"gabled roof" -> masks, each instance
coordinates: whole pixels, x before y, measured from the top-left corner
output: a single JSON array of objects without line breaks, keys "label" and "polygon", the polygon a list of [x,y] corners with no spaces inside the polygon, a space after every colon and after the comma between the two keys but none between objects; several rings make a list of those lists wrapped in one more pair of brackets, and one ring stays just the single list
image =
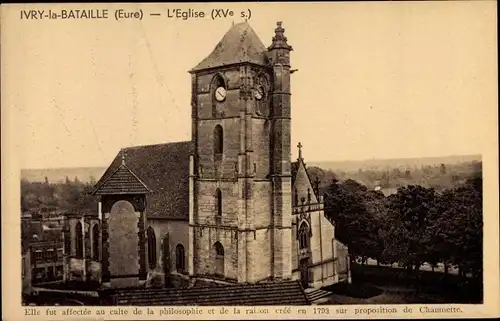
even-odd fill
[{"label": "gabled roof", "polygon": [[244,306],[271,305],[310,305],[305,293],[301,285],[298,281],[284,281],[282,282],[274,282],[255,284],[239,284],[223,286],[210,287],[174,288],[170,289],[166,288],[158,289],[115,290],[114,292],[108,292],[114,305],[153,306]]},{"label": "gabled roof", "polygon": [[103,181],[93,193],[95,195],[105,195],[128,194],[146,194],[150,192],[149,188],[123,163],[122,165],[104,181]]},{"label": "gabled roof", "polygon": [[292,206],[296,206],[295,191],[297,190],[298,197],[299,201],[303,196],[307,201],[307,189],[310,188],[311,198],[311,202],[315,203],[319,201],[318,200],[319,195],[316,194],[316,191],[311,180],[305,164],[302,158],[300,158],[295,162],[291,162],[292,186]]},{"label": "gabled roof", "polygon": [[255,32],[246,21],[238,24],[233,25],[217,45],[210,55],[203,60],[195,67],[190,72],[216,67],[244,62],[248,62],[263,65],[267,65],[266,48]]},{"label": "gabled roof", "polygon": [[[161,218],[188,219],[189,203],[189,157],[194,151],[192,141],[181,142],[133,147],[124,148],[117,155],[111,164],[97,184],[97,190],[110,181],[112,176],[120,171],[122,160],[122,155],[125,155],[125,161],[126,167],[148,190],[146,212],[148,218]],[[118,179],[114,182],[120,182]]]}]

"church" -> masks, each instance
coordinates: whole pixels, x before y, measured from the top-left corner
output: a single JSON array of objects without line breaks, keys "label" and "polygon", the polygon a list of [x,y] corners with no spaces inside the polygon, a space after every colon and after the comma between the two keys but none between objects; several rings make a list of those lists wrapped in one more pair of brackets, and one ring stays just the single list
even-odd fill
[{"label": "church", "polygon": [[68,218],[65,227],[65,279],[81,278],[98,282],[101,288],[123,288],[156,286],[185,288],[210,284],[228,285],[299,281],[303,288],[319,288],[341,282],[351,282],[347,247],[335,239],[334,224],[324,214],[324,203],[316,182],[309,176],[303,156],[303,147],[299,142],[297,160],[292,162],[291,147],[291,70],[290,55],[293,47],[288,43],[282,24],[278,21],[270,46],[266,47],[248,23],[242,22],[231,26],[212,52],[190,71],[191,79],[192,137],[189,141],[123,148],[97,183],[93,195],[99,197],[99,215]]}]

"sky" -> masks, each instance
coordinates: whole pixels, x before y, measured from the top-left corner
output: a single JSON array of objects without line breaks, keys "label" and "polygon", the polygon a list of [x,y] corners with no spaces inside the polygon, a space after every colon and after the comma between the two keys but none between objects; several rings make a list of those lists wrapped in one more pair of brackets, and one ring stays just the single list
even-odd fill
[{"label": "sky", "polygon": [[[482,154],[492,147],[492,135],[496,136],[497,117],[496,4],[492,1],[471,2],[337,3],[303,4],[127,4],[93,4],[86,8],[144,10],[144,20],[20,20],[20,9],[56,10],[85,7],[81,5],[57,4],[2,7],[2,140],[21,168],[107,166],[122,147],[189,140],[191,136],[191,79],[188,71],[208,55],[234,22],[241,22],[240,12],[250,10],[252,15],[248,21],[266,46],[270,44],[277,21],[282,21],[289,44],[294,48],[291,57],[292,68],[299,70],[292,77],[292,159],[296,157],[298,141],[302,142],[305,161],[324,161],[443,156],[462,154]],[[176,8],[209,11],[215,8],[234,9],[235,16],[217,20],[208,18],[183,20],[166,17],[166,10]],[[146,16],[150,12],[162,12],[160,17]]]}]

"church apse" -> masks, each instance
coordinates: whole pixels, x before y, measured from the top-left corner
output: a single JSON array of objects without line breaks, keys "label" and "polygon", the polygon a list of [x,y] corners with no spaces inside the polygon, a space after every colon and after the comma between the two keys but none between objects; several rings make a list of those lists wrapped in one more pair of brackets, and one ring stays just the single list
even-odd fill
[{"label": "church apse", "polygon": [[100,223],[98,217],[93,213],[87,213],[83,214],[75,213],[66,213],[64,216],[62,233],[63,239],[63,279],[67,282],[80,282],[99,283],[101,274],[100,253],[100,233],[95,233],[100,231]]}]

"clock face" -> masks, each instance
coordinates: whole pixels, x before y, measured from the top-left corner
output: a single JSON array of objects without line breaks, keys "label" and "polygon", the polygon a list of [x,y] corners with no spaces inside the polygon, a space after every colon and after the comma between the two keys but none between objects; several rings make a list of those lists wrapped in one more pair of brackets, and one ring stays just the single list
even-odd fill
[{"label": "clock face", "polygon": [[263,87],[260,86],[258,87],[254,90],[254,96],[257,100],[261,100],[263,98],[264,94],[264,92]]},{"label": "clock face", "polygon": [[221,102],[225,100],[226,96],[226,89],[223,87],[218,87],[215,92],[215,97],[217,101]]}]

